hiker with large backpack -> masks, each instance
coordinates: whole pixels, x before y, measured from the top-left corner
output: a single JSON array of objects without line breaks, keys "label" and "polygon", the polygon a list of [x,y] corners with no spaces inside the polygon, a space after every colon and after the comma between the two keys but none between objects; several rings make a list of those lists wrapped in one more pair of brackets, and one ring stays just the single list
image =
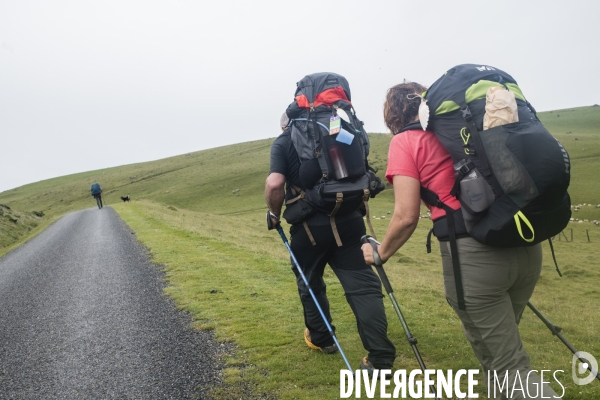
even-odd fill
[{"label": "hiker with large backpack", "polygon": [[[390,145],[386,177],[394,186],[395,208],[385,238],[378,247],[367,243],[362,247],[366,263],[382,265],[412,236],[419,220],[421,199],[430,208],[434,223],[433,232],[440,242],[446,298],[462,322],[465,334],[484,370],[484,380],[495,372],[502,383],[507,373],[510,386],[517,376],[527,377],[528,393],[537,393],[542,386],[539,376],[530,370],[530,359],[523,347],[518,328],[519,321],[539,278],[542,266],[541,242],[562,230],[570,218],[570,204],[566,190],[569,180],[568,156],[562,147],[543,127],[512,77],[494,68],[475,65],[463,65],[451,69],[428,89],[416,83],[399,84],[389,89],[384,106],[384,121],[394,136]],[[547,384],[543,384],[543,397],[557,396]],[[504,391],[501,398],[526,398],[517,390],[514,397]]]},{"label": "hiker with large backpack", "polygon": [[[327,322],[332,322],[323,274],[328,263],[341,283],[347,300],[356,318],[359,335],[368,354],[361,362],[362,369],[391,369],[395,358],[395,348],[387,335],[387,324],[380,281],[372,269],[364,262],[361,251],[361,238],[366,232],[363,214],[368,214],[368,200],[382,190],[383,186],[367,163],[369,139],[353,109],[349,85],[345,77],[332,73],[317,73],[305,77],[297,83],[295,98],[286,111],[290,121],[281,135],[276,139],[271,148],[270,169],[266,182],[265,196],[269,211],[267,215],[268,229],[280,228],[279,221],[284,201],[286,206],[283,216],[290,225],[291,251],[297,262],[292,264],[304,313],[305,328],[304,339],[309,348],[331,353],[339,350],[331,334]],[[301,276],[306,276],[309,289]],[[327,321],[320,316],[321,309]],[[302,269],[303,274],[299,273],[297,265]]]},{"label": "hiker with large backpack", "polygon": [[102,200],[102,190],[99,184],[97,183],[93,183],[91,187],[91,194],[96,200],[98,208],[100,209],[103,207]]}]

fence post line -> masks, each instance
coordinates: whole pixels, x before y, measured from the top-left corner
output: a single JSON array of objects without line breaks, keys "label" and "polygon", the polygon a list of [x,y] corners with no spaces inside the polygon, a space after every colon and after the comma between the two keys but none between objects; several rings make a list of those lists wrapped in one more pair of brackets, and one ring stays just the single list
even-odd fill
[{"label": "fence post line", "polygon": [[586,233],[588,241],[589,243],[590,241],[589,233],[588,229],[586,229]]},{"label": "fence post line", "polygon": [[571,227],[571,242],[573,242],[573,230]]}]

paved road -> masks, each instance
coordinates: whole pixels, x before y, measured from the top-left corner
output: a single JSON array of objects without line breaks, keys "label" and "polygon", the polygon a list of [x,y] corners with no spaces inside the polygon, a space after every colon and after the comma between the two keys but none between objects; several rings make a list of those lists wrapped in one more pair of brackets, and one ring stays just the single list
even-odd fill
[{"label": "paved road", "polygon": [[149,262],[145,249],[137,243],[135,236],[110,207],[101,209],[88,209],[65,216],[40,235],[0,260],[0,399],[184,399],[201,397],[207,385],[218,381],[220,373],[216,361],[217,347],[210,333],[194,331],[188,327],[192,319],[176,310],[161,292],[164,286],[162,272]]}]

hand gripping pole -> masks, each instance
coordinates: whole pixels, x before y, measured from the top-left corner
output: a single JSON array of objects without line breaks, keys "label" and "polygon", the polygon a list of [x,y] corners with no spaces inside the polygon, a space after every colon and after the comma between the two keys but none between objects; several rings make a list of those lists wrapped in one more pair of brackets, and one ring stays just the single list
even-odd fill
[{"label": "hand gripping pole", "polygon": [[[388,278],[383,267],[382,262],[378,264],[374,264],[380,279],[388,295],[399,318],[406,335],[408,341],[423,372],[425,371],[426,367],[424,362],[417,347],[417,339],[413,336],[401,311]],[[377,251],[377,247],[380,243],[370,236],[366,235],[361,237],[361,242],[364,244],[370,244],[373,248],[373,252],[378,254],[374,259],[380,259]],[[437,392],[435,386],[431,384],[430,389],[435,395]]]}]

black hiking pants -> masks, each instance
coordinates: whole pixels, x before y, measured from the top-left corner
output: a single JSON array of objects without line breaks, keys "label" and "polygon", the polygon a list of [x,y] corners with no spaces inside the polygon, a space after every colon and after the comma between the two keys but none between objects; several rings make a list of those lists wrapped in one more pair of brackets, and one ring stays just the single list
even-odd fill
[{"label": "black hiking pants", "polygon": [[[290,231],[292,250],[330,324],[332,320],[323,277],[325,266],[329,264],[343,287],[347,301],[356,317],[358,331],[364,347],[368,352],[369,361],[378,369],[390,369],[393,364],[396,352],[393,344],[387,336],[387,325],[380,280],[370,266],[364,262],[360,239],[365,233],[365,226],[361,216],[357,213],[357,217],[341,219],[337,226],[343,246],[337,246],[328,217],[324,219],[318,215],[306,221],[317,245],[313,245],[302,224],[293,225]],[[310,332],[312,344],[323,347],[333,344],[333,340],[316,306],[296,268],[292,266],[296,275],[300,299],[303,306],[305,323]]]}]

